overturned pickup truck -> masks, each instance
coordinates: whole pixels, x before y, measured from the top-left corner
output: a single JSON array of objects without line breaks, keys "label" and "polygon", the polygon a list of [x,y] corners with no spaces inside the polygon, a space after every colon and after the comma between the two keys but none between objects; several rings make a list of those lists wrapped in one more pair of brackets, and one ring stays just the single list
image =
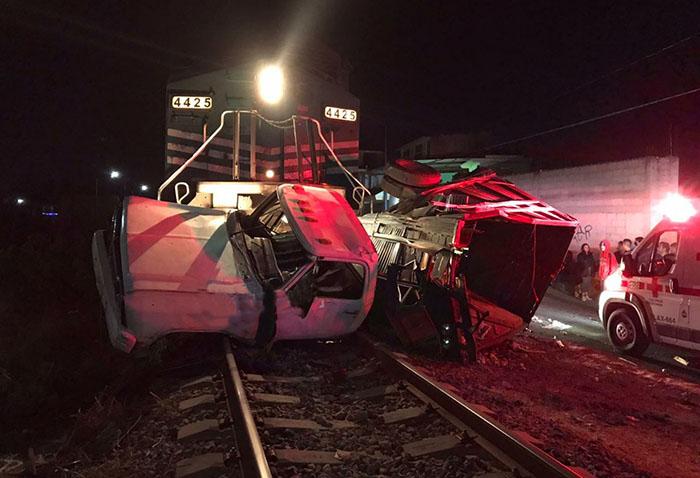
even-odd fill
[{"label": "overturned pickup truck", "polygon": [[386,169],[381,188],[400,200],[389,212],[363,215],[360,219],[378,252],[380,285],[375,301],[378,309],[385,313],[399,339],[406,345],[436,345],[445,356],[457,359],[474,359],[476,352],[501,343],[529,323],[547,288],[560,269],[577,224],[574,218],[557,210],[488,171],[470,175],[442,185],[440,174],[428,166],[408,160],[399,160]]},{"label": "overturned pickup truck", "polygon": [[371,242],[342,193],[332,188],[302,184],[273,184],[262,182],[203,182],[198,185],[199,191],[211,191],[249,205],[254,197],[258,205],[246,211],[242,208],[210,207],[195,206],[201,193],[188,205],[128,196],[117,213],[113,232],[99,231],[93,237],[93,262],[110,338],[114,347],[126,352],[151,345],[159,338],[175,332],[213,332],[226,334],[242,341],[264,345],[276,340],[336,337],[356,331],[372,304],[377,274],[377,256]]}]

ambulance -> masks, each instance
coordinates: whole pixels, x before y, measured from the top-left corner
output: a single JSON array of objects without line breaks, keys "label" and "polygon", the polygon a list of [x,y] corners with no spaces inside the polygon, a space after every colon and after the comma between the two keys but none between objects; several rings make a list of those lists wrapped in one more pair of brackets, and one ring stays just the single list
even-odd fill
[{"label": "ambulance", "polygon": [[700,350],[700,219],[690,201],[676,194],[667,196],[663,203],[664,217],[634,250],[631,254],[624,256],[621,266],[604,281],[604,289],[600,295],[598,315],[612,345],[619,352],[636,356],[642,355],[651,342],[681,347],[690,350]]}]

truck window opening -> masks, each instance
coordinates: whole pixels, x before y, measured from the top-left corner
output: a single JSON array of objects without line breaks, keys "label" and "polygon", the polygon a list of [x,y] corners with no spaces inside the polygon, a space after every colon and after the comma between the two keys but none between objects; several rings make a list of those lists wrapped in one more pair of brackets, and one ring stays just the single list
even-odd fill
[{"label": "truck window opening", "polygon": [[289,280],[300,268],[311,261],[311,259],[298,240],[285,215],[275,192],[266,198],[249,216],[239,210],[234,217],[240,222],[243,235],[242,240],[259,277],[264,283],[273,287],[278,287]]},{"label": "truck window opening", "polygon": [[330,261],[319,261],[311,268],[304,275],[287,293],[291,304],[302,309],[304,317],[308,312],[313,302],[316,297],[357,300],[362,298],[364,287],[364,269],[361,265],[353,263]]}]

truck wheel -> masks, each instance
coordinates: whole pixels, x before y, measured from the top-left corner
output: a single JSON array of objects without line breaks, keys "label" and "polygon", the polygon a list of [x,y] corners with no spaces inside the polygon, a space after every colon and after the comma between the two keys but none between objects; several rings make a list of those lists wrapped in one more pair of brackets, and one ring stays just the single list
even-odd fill
[{"label": "truck wheel", "polygon": [[609,339],[614,348],[619,352],[635,356],[641,356],[648,346],[650,342],[641,325],[640,318],[634,313],[624,308],[613,311],[609,317],[607,327],[607,331]]}]

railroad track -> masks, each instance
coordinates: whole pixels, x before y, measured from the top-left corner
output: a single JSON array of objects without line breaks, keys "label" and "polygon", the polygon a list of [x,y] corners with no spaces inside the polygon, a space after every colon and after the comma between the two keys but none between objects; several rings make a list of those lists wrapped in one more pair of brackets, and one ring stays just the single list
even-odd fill
[{"label": "railroad track", "polygon": [[224,341],[227,369],[222,377],[236,442],[236,457],[243,477],[297,476],[380,476],[551,477],[572,477],[581,476],[526,440],[511,433],[426,377],[396,354],[367,336],[359,333],[356,338],[338,343],[280,344],[270,353],[241,348],[233,350],[228,340]]}]

